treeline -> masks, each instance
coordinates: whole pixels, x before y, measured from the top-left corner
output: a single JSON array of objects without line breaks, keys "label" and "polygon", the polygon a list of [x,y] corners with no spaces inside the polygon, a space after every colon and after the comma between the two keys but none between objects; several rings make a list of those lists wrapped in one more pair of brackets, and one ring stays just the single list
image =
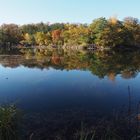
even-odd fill
[{"label": "treeline", "polygon": [[138,19],[132,17],[128,17],[121,21],[116,18],[112,18],[108,19],[102,17],[97,19],[96,19],[90,24],[72,24],[66,23],[68,24],[60,23],[51,24],[47,23],[29,24],[20,26],[13,24],[4,24],[0,26],[0,47],[27,46],[25,47],[32,46],[81,46],[85,46],[93,44],[97,47],[108,48],[123,46],[140,47],[140,23]]}]

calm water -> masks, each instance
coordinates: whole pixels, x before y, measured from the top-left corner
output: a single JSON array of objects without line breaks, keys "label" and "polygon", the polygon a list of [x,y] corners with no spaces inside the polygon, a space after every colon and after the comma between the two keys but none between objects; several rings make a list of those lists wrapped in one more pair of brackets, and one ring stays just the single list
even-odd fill
[{"label": "calm water", "polygon": [[[27,135],[35,131],[40,130],[42,133],[37,135],[42,135],[46,128],[48,133],[55,134],[62,129],[68,129],[72,130],[79,125],[81,121],[93,123],[100,118],[111,115],[115,112],[123,111],[127,111],[129,104],[130,96],[131,96],[131,103],[134,109],[136,104],[140,101],[140,76],[139,72],[140,68],[140,64],[139,60],[140,56],[138,52],[136,53],[128,54],[124,55],[120,54],[85,54],[81,53],[75,54],[76,53],[66,54],[59,54],[55,53],[48,56],[37,56],[1,55],[0,58],[0,104],[14,103],[24,112],[24,116],[27,124],[26,126],[29,130]],[[131,95],[129,96],[128,91],[128,86],[130,86],[131,91]],[[64,131],[59,133],[63,135]]]}]

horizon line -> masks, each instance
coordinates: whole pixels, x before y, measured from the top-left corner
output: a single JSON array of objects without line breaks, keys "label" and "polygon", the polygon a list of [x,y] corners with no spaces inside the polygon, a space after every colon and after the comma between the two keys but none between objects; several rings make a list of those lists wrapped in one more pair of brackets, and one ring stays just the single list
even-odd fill
[{"label": "horizon line", "polygon": [[131,17],[139,20],[140,22],[140,18],[131,16],[126,16],[122,18],[118,18],[117,16],[111,16],[109,17],[101,16],[97,18],[92,18],[94,19],[90,22],[77,22],[63,21],[54,22],[46,21],[31,22],[23,23],[9,22],[5,23],[7,22],[2,22],[1,21],[0,26],[4,24],[15,24],[19,26],[31,24],[39,24],[40,23],[49,24],[49,25],[58,23],[59,24],[89,24],[93,22],[95,20],[100,18],[104,18],[108,20],[109,19],[114,17],[120,21],[122,21],[126,18]]}]

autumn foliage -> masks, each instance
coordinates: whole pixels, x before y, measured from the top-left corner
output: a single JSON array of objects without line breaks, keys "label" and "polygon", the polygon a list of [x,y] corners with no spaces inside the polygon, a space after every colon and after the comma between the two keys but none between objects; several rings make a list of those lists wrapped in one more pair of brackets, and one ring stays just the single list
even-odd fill
[{"label": "autumn foliage", "polygon": [[48,24],[50,23],[44,24],[45,23],[31,24],[19,26],[14,24],[5,24],[0,26],[0,46],[3,47],[9,47],[16,46],[20,45],[28,47],[43,46],[47,47],[50,46],[73,46],[71,47],[78,46],[83,46],[94,45],[99,47],[97,48],[111,48],[123,46],[124,47],[140,47],[140,23],[138,19],[132,17],[128,17],[121,21],[114,17],[107,19],[103,17],[96,19],[90,24],[71,24],[67,23],[67,24],[62,23]]}]

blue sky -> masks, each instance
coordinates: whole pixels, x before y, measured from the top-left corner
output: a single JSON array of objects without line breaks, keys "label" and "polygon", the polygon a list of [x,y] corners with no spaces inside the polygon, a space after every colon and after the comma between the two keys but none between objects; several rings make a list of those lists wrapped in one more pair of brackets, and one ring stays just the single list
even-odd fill
[{"label": "blue sky", "polygon": [[93,19],[100,17],[107,17],[116,16],[120,19],[123,19],[124,17],[131,16],[136,17],[140,19],[140,0],[0,0],[0,24],[5,23],[12,23],[23,24],[28,23],[47,22],[53,23],[56,22],[60,22],[81,23],[88,23],[92,22]]}]

